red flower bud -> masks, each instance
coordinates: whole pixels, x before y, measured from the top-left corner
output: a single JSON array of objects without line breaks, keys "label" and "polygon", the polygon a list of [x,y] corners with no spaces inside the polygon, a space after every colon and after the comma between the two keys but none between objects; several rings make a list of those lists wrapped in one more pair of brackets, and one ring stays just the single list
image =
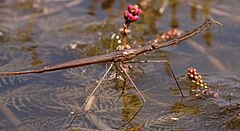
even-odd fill
[{"label": "red flower bud", "polygon": [[128,7],[128,12],[130,12],[131,13],[133,9],[133,5],[129,4]]},{"label": "red flower bud", "polygon": [[136,14],[134,17],[133,15],[132,21],[137,21],[138,20],[138,16]]},{"label": "red flower bud", "polygon": [[142,10],[141,9],[137,9],[132,12],[134,15],[141,15],[142,14]]},{"label": "red flower bud", "polygon": [[124,18],[127,19],[128,17],[129,12],[128,11],[124,11]]},{"label": "red flower bud", "polygon": [[132,6],[134,5],[129,4],[127,8],[129,10],[124,12],[124,17],[126,21],[131,22],[137,21],[139,19],[139,15],[143,14],[142,13],[142,10],[137,8],[139,7],[136,5]]}]

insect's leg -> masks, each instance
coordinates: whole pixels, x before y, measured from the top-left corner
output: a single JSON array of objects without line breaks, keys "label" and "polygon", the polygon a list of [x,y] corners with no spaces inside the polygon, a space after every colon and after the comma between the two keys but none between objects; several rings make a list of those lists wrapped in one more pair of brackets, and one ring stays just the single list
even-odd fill
[{"label": "insect's leg", "polygon": [[172,76],[173,76],[174,79],[176,83],[180,93],[181,93],[182,97],[185,97],[183,93],[177,80],[171,67],[168,60],[156,60],[152,61],[127,61],[123,63],[166,63],[168,66]]},{"label": "insect's leg", "polygon": [[140,91],[131,78],[128,74],[124,69],[121,63],[120,63],[119,67],[120,67],[121,72],[125,77],[126,75],[127,80],[128,78],[130,82],[131,82],[135,89],[138,93],[143,101],[144,102],[146,102],[146,100]]},{"label": "insect's leg", "polygon": [[127,78],[125,79],[128,79],[134,87],[136,91],[137,91],[140,96],[142,100],[142,105],[141,106],[136,112],[129,120],[128,122],[122,125],[122,127],[126,126],[127,125],[132,121],[142,108],[143,107],[145,102],[146,102],[146,100],[142,94],[139,90],[138,88],[128,74],[124,69],[124,66],[123,68],[122,63],[120,63],[119,66],[116,67],[120,70],[120,73],[125,77]]},{"label": "insect's leg", "polygon": [[[100,80],[97,85],[85,101],[81,108],[81,111],[85,111],[84,112],[89,110],[91,106],[89,105],[92,105],[93,101],[95,97],[94,94],[97,90],[104,79],[112,68],[114,64],[115,63],[113,63],[112,62],[110,66],[106,72]],[[75,120],[79,114],[80,113],[76,113],[70,123],[66,128],[66,129],[70,127]]]},{"label": "insect's leg", "polygon": [[[116,77],[117,81],[119,78],[121,80],[122,79],[124,83],[123,82],[123,86],[119,87],[123,89],[122,90],[120,96],[118,97],[116,102],[118,102],[122,96],[125,92],[125,86],[127,82],[126,83],[126,79],[123,75],[120,68],[119,68],[117,64],[115,64],[116,69],[117,73],[116,71]],[[119,73],[120,73],[120,74],[119,75]]]},{"label": "insect's leg", "polygon": [[110,67],[108,69],[101,79],[100,80],[97,85],[88,97],[85,101],[81,108],[84,112],[85,111],[88,109],[85,109],[86,103],[87,105],[89,101],[94,94],[97,90],[104,79],[112,68],[114,64],[115,63],[111,63]]}]

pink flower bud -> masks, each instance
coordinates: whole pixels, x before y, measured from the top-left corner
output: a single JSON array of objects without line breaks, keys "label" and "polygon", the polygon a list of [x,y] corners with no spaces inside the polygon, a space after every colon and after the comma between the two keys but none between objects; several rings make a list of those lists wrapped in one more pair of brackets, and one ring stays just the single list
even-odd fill
[{"label": "pink flower bud", "polygon": [[140,9],[139,9],[135,11],[135,15],[141,15],[142,14],[142,10]]},{"label": "pink flower bud", "polygon": [[134,17],[130,12],[127,17],[127,20],[132,21],[133,21],[133,17]]},{"label": "pink flower bud", "polygon": [[129,14],[129,12],[128,11],[124,11],[124,18],[127,19]]},{"label": "pink flower bud", "polygon": [[134,17],[133,15],[132,21],[137,21],[139,17],[136,15]]},{"label": "pink flower bud", "polygon": [[134,5],[129,4],[127,8],[129,10],[124,12],[124,17],[126,21],[131,22],[137,21],[139,19],[139,15],[142,14],[142,10],[137,8],[139,7],[136,5],[132,6]]},{"label": "pink flower bud", "polygon": [[133,9],[133,5],[129,4],[128,7],[128,12],[130,12],[131,13]]}]

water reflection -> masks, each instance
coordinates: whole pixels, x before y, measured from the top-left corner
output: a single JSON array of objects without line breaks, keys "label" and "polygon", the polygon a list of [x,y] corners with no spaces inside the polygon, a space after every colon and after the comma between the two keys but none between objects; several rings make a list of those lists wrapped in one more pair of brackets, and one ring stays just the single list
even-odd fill
[{"label": "water reflection", "polygon": [[121,99],[122,99],[123,106],[122,115],[123,119],[122,117],[123,123],[128,123],[134,115],[137,115],[135,114],[139,112],[137,111],[141,108],[142,104],[141,100],[139,98],[138,94],[124,94]]},{"label": "water reflection", "polygon": [[[157,26],[157,22],[161,17],[162,16],[158,11],[159,8],[152,8],[156,6],[153,5],[159,4],[159,1],[150,1],[146,2],[142,1],[140,2],[139,3],[139,4],[143,10],[144,13],[143,14],[141,18],[143,22],[144,23],[145,23],[144,27],[145,32],[144,33],[145,35],[150,34],[154,34],[158,32]],[[139,31],[144,29],[141,29],[143,28],[139,29]],[[151,8],[148,7],[153,7]]]},{"label": "water reflection", "polygon": [[[202,14],[205,19],[211,16],[212,14],[211,10],[211,6],[210,5],[215,1],[211,0],[206,0],[200,1],[194,0],[196,1],[191,2],[190,6],[191,10],[190,14],[193,21],[196,21],[198,17],[198,15],[202,15],[200,14],[201,12]],[[205,32],[204,31],[203,39],[204,39],[206,44],[210,47],[212,46],[213,42],[213,37],[214,37],[212,33],[211,29],[210,29]],[[199,7],[203,7],[200,10],[199,8]],[[200,13],[199,13],[198,14],[199,10],[201,11]]]},{"label": "water reflection", "polygon": [[99,4],[96,4],[100,1],[98,0],[91,0],[90,5],[88,9],[88,14],[92,15],[96,15],[96,6]]},{"label": "water reflection", "polygon": [[[102,1],[96,0],[91,0],[91,2],[89,4],[87,13],[90,15],[94,15],[95,16],[101,15],[102,18],[106,16],[110,17],[108,18],[115,17],[116,15],[119,16],[123,16],[121,15],[120,15],[126,7],[126,1],[122,1],[108,0],[100,0]],[[105,14],[103,15],[102,16],[99,12],[99,7],[100,5],[101,9]]]},{"label": "water reflection", "polygon": [[171,19],[171,27],[174,28],[179,28],[179,23],[177,17],[178,10],[179,6],[179,4],[178,0],[171,0],[170,5],[172,14]]},{"label": "water reflection", "polygon": [[42,64],[43,64],[43,60],[40,59],[38,51],[37,46],[31,45],[32,46],[24,47],[23,46],[23,50],[25,50],[31,54],[31,62],[30,62],[32,66],[38,66]]},{"label": "water reflection", "polygon": [[[213,1],[211,0],[204,0],[202,4],[203,9],[202,10],[203,16],[206,18],[210,16],[211,16],[211,10],[210,6]],[[210,47],[211,45],[212,47],[213,41],[213,35],[211,30],[209,30],[205,32],[203,36],[204,39],[206,44]]]},{"label": "water reflection", "polygon": [[[36,18],[34,17],[31,18],[30,18],[26,25],[16,33],[17,37],[17,39],[18,39],[20,43],[21,41],[22,50],[25,51],[29,52],[32,57],[31,62],[30,62],[32,66],[37,66],[42,64],[44,62],[39,58],[38,54],[39,55],[37,48],[38,46],[35,44],[33,36],[34,32],[35,34],[35,29],[34,31],[36,24]],[[26,44],[30,44],[31,45],[26,45]],[[33,6],[28,7],[30,8]],[[31,4],[33,4],[32,2]]]},{"label": "water reflection", "polygon": [[196,21],[197,19],[197,15],[198,9],[195,7],[198,5],[198,1],[194,1],[192,4],[191,6],[190,4],[191,11],[190,9],[190,14],[193,21]]}]

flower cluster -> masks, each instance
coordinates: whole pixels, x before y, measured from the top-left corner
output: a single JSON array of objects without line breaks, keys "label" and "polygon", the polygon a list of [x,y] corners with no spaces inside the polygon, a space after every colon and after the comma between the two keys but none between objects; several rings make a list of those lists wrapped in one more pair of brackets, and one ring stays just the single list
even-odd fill
[{"label": "flower cluster", "polygon": [[208,83],[203,82],[201,75],[199,74],[195,68],[192,67],[188,68],[188,77],[192,82],[196,84],[194,87],[193,85],[190,91],[190,94],[196,96],[206,96],[219,97],[218,93],[216,93],[212,91],[211,90],[207,84]]},{"label": "flower cluster", "polygon": [[130,4],[128,6],[128,11],[125,11],[124,13],[124,17],[127,22],[133,22],[138,20],[140,14],[141,15],[142,14],[142,10],[137,7],[139,6],[135,5],[134,6]]},{"label": "flower cluster", "polygon": [[182,31],[178,29],[174,28],[172,29],[171,29],[161,35],[161,39],[165,40],[170,39],[177,37],[179,37],[182,33]]}]

